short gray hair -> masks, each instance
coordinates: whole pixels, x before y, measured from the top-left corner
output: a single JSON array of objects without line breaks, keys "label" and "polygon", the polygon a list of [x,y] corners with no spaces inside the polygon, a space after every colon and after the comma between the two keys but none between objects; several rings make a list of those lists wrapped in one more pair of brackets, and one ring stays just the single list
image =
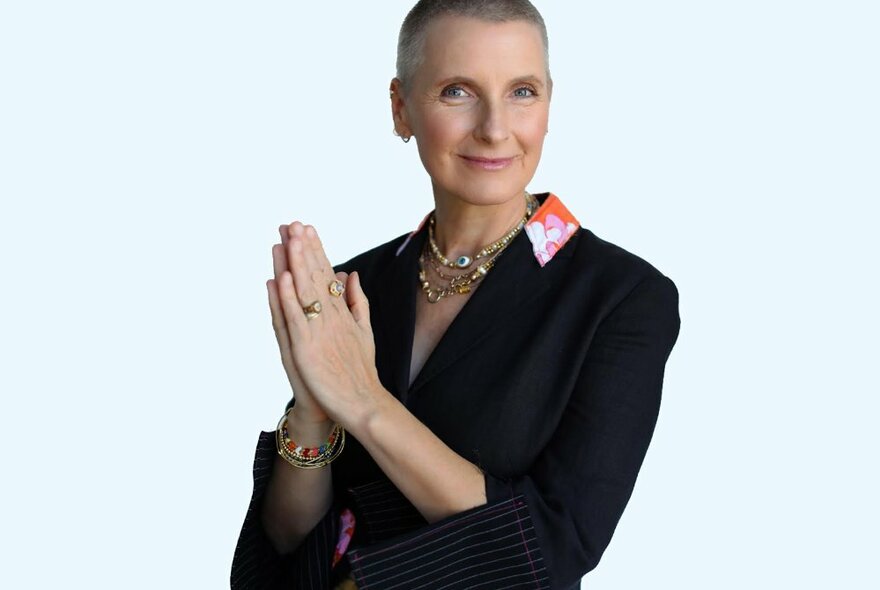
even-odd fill
[{"label": "short gray hair", "polygon": [[419,0],[407,15],[400,29],[397,52],[397,75],[404,90],[410,88],[416,70],[421,64],[428,25],[438,17],[449,15],[469,17],[491,22],[525,21],[537,26],[541,35],[544,49],[545,65],[549,82],[549,42],[545,23],[542,16],[529,0]]}]

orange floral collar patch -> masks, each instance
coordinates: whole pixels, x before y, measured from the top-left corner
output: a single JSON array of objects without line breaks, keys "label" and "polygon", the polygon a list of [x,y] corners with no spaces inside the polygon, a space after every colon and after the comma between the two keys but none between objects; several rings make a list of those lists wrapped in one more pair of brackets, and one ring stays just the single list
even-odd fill
[{"label": "orange floral collar patch", "polygon": [[533,252],[541,267],[545,266],[552,258],[578,230],[580,223],[555,194],[550,193],[544,202],[527,222],[524,229],[533,247]]},{"label": "orange floral collar patch", "polygon": [[[526,234],[532,245],[534,255],[541,267],[545,266],[576,232],[580,226],[579,222],[555,194],[549,193],[543,203],[528,220],[524,228]],[[395,255],[400,254],[416,233],[422,228],[432,214],[429,212],[398,248]]]}]

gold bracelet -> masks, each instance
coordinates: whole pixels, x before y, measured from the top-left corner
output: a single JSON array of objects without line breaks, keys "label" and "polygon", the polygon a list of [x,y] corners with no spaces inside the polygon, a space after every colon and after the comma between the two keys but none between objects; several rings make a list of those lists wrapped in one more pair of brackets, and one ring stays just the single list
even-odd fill
[{"label": "gold bracelet", "polygon": [[290,464],[300,469],[316,469],[328,465],[339,456],[344,447],[345,441],[345,430],[341,425],[335,424],[327,442],[318,447],[304,448],[288,437],[287,428],[288,419],[286,411],[280,420],[276,429],[276,441],[278,453]]}]

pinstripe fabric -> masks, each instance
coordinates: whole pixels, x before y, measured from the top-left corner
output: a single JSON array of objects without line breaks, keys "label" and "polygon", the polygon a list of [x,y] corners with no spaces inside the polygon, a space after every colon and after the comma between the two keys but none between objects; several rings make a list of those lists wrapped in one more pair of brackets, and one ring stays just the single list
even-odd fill
[{"label": "pinstripe fabric", "polygon": [[359,590],[455,590],[467,588],[521,588],[546,589],[550,587],[546,569],[523,495],[512,499],[471,509],[412,532],[350,552],[349,559]]},{"label": "pinstripe fabric", "polygon": [[[234,588],[323,588],[338,530],[338,510],[352,507],[359,520],[345,561],[362,590],[550,588],[554,590],[577,590],[582,577],[597,566],[630,499],[658,417],[665,364],[679,333],[678,292],[673,282],[644,260],[580,227],[544,266],[536,262],[531,242],[522,233],[514,239],[447,329],[418,374],[411,381],[409,372],[415,320],[418,256],[428,237],[424,226],[333,267],[335,271],[358,272],[368,298],[376,348],[376,366],[382,385],[452,450],[481,468],[485,476],[487,504],[428,525],[394,486],[354,436],[332,467],[335,506],[295,554],[276,556],[261,531],[258,517],[263,490],[274,460],[271,433],[264,433],[254,466],[255,490],[232,566]],[[543,204],[549,194],[535,194]]]},{"label": "pinstripe fabric", "polygon": [[349,489],[358,518],[358,524],[361,528],[363,537],[370,543],[375,543],[427,525],[427,521],[422,516],[390,480],[387,478]]},{"label": "pinstripe fabric", "polygon": [[282,589],[323,590],[329,587],[331,578],[330,564],[336,540],[339,534],[338,512],[332,508],[293,553],[284,555],[277,553],[266,535],[260,521],[262,502],[271,473],[276,455],[274,432],[260,432],[253,469],[254,489],[234,554],[231,575],[231,589]]},{"label": "pinstripe fabric", "polygon": [[[390,480],[384,479],[348,489],[367,547],[349,549],[347,556],[359,589],[389,589],[530,588],[535,590],[550,588],[545,565],[524,496],[499,501],[469,510],[429,525]],[[338,533],[338,511],[335,507],[329,511],[296,551],[288,555],[278,555],[263,530],[259,515],[276,454],[274,432],[260,432],[254,463],[254,490],[233,558],[231,589],[283,589],[323,590],[331,587],[330,563]]]}]

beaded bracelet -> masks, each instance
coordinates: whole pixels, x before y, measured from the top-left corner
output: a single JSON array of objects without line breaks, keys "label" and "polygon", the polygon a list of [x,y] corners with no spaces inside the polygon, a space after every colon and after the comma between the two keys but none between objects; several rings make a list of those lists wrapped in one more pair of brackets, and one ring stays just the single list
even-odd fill
[{"label": "beaded bracelet", "polygon": [[286,411],[278,423],[276,431],[276,441],[279,454],[293,466],[304,469],[314,469],[326,466],[336,459],[344,448],[345,440],[345,430],[339,424],[335,425],[326,443],[316,447],[303,447],[290,438],[287,428],[288,419]]}]

